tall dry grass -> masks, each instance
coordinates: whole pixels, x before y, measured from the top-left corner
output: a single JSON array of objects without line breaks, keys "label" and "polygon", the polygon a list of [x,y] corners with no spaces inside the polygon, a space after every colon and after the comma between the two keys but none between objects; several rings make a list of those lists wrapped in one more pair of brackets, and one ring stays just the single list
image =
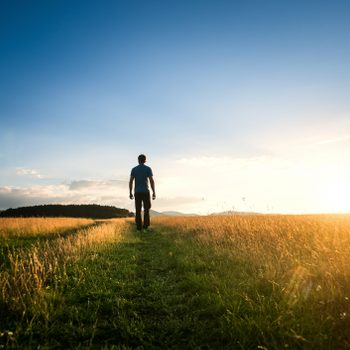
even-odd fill
[{"label": "tall dry grass", "polygon": [[0,239],[5,239],[13,237],[26,237],[31,236],[44,235],[48,233],[56,233],[71,228],[93,224],[94,220],[90,219],[78,218],[0,218]]},{"label": "tall dry grass", "polygon": [[[67,268],[78,260],[83,258],[87,254],[94,254],[102,245],[106,245],[119,240],[123,231],[127,226],[124,219],[107,222],[88,228],[83,228],[75,234],[34,244],[30,249],[15,249],[8,252],[9,268],[0,272],[0,300],[3,309],[5,307],[10,311],[23,315],[35,305],[36,310],[40,309],[39,305],[45,301],[45,289],[52,288],[59,290],[62,280],[68,279],[67,272]],[[64,227],[76,225],[78,223],[89,223],[90,220],[82,221],[58,219],[58,222],[48,221],[50,227]],[[43,235],[44,221],[37,221],[41,224],[34,227]],[[59,220],[62,220],[62,225],[59,224]],[[35,225],[37,220],[33,220]]]},{"label": "tall dry grass", "polygon": [[[275,288],[283,292],[289,304],[293,305],[302,299],[305,300],[312,296],[325,304],[340,299],[346,303],[350,297],[350,215],[289,216],[269,215],[236,215],[232,216],[219,216],[197,217],[155,218],[154,222],[165,227],[173,229],[183,234],[192,236],[200,245],[210,247],[215,254],[224,255],[232,260],[226,260],[228,274],[233,260],[248,265],[258,277],[267,281]],[[338,312],[343,313],[341,317],[349,317],[350,303],[349,308]]]}]

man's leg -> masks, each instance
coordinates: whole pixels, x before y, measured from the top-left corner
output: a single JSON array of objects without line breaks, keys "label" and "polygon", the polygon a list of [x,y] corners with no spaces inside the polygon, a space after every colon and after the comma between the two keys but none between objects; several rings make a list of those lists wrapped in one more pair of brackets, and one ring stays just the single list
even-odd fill
[{"label": "man's leg", "polygon": [[139,193],[135,193],[135,207],[136,211],[135,220],[137,228],[137,230],[141,230],[142,228],[141,208],[142,206],[142,198]]},{"label": "man's leg", "polygon": [[150,224],[150,220],[149,211],[151,207],[150,193],[145,193],[144,196],[143,200],[144,212],[144,228],[147,229]]}]

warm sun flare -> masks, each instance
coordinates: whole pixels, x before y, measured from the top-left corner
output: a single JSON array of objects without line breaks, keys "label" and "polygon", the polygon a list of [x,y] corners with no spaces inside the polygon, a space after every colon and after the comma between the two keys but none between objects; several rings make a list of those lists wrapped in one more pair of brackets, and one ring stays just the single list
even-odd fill
[{"label": "warm sun flare", "polygon": [[322,192],[322,197],[323,205],[327,210],[333,212],[350,212],[350,182],[340,182],[334,183],[325,186]]}]

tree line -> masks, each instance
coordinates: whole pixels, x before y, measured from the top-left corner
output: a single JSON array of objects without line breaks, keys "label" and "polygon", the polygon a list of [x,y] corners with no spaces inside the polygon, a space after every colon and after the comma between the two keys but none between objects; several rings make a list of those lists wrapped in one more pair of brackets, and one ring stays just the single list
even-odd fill
[{"label": "tree line", "polygon": [[60,205],[41,205],[24,207],[14,208],[10,208],[1,212],[0,213],[0,217],[73,217],[86,218],[103,219],[114,218],[131,217],[135,215],[128,210],[119,208],[112,206],[103,206],[95,204],[69,205]]}]

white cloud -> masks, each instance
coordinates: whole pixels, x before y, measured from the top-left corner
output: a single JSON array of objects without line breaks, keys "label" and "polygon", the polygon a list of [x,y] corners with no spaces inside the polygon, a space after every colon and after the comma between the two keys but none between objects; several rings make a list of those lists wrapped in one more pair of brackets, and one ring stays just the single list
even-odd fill
[{"label": "white cloud", "polygon": [[315,143],[315,145],[321,145],[325,144],[334,143],[342,142],[350,140],[350,134],[345,135],[336,137],[337,136],[324,139]]},{"label": "white cloud", "polygon": [[10,207],[14,208],[15,207],[23,206],[40,204],[59,203],[65,200],[65,197],[63,193],[65,189],[61,187],[57,186],[38,186],[23,188],[15,188],[6,186],[8,187],[0,187],[0,209],[6,209]]},{"label": "white cloud", "polygon": [[219,156],[202,156],[187,158],[182,158],[177,160],[178,164],[184,165],[192,167],[194,166],[205,167],[231,167],[240,168],[263,163],[267,158],[266,154],[262,156],[254,157],[241,157]]},{"label": "white cloud", "polygon": [[94,188],[90,188],[82,189],[78,191],[70,189],[70,184],[61,184],[57,185],[39,185],[24,187],[0,187],[0,209],[5,209],[10,207],[14,207],[41,204],[70,204],[91,204],[93,203],[107,205],[114,205],[120,207],[125,207],[127,200],[126,191],[111,191],[108,187],[103,190],[97,190]]},{"label": "white cloud", "polygon": [[[171,210],[192,213],[206,213],[230,210],[289,213],[322,212],[332,211],[335,206],[323,194],[326,188],[333,188],[334,183],[347,183],[350,176],[350,164],[348,160],[349,147],[347,143],[333,142],[331,147],[325,143],[322,147],[306,147],[321,139],[308,140],[299,149],[297,139],[292,146],[275,146],[275,151],[264,155],[248,157],[232,157],[228,151],[218,156],[214,154],[202,154],[190,157],[179,157],[178,159],[158,158],[150,165],[153,169],[156,185],[157,199],[153,203],[153,209],[158,211]],[[83,177],[59,184],[21,187],[2,187],[0,193],[0,209],[12,206],[49,203],[92,203],[114,205],[134,211],[134,202],[128,199],[128,179],[115,172],[110,179],[100,179],[94,174],[92,179]],[[340,138],[345,140],[345,136]],[[337,148],[338,143],[341,147]]]},{"label": "white cloud", "polygon": [[77,180],[73,181],[69,184],[69,189],[75,191],[85,190],[90,189],[99,189],[97,190],[112,189],[120,188],[122,187],[127,188],[128,182],[124,180],[110,180],[106,181],[86,180],[80,180],[76,181]]},{"label": "white cloud", "polygon": [[[44,204],[89,204],[112,205],[134,211],[134,202],[129,199],[127,181],[119,180],[98,181],[96,180],[76,180],[71,182],[54,185],[39,185],[24,187],[0,187],[0,209],[15,208],[15,207]],[[187,213],[196,208],[196,204],[202,201],[202,198],[190,196],[160,196],[153,203],[154,209],[158,211],[171,210],[185,210]]]},{"label": "white cloud", "polygon": [[28,176],[40,179],[44,177],[44,176],[37,171],[38,170],[27,168],[19,167],[17,168],[16,169],[16,175],[23,176]]}]

